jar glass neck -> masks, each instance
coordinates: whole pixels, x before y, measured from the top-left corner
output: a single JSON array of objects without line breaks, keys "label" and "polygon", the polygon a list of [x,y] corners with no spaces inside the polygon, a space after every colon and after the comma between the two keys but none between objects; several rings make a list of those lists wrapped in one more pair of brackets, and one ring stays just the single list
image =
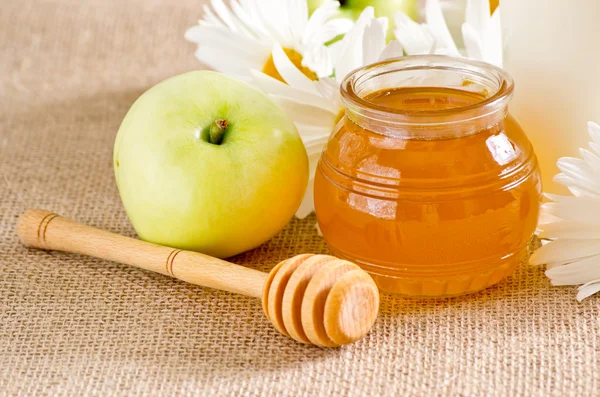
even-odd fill
[{"label": "jar glass neck", "polygon": [[[341,86],[341,93],[348,118],[363,128],[398,138],[419,139],[444,139],[469,135],[498,123],[506,117],[508,104],[512,96],[514,85],[511,77],[503,70],[492,65],[460,58],[435,55],[408,56],[377,63],[354,71],[345,78]],[[370,99],[376,93],[388,90],[405,88],[417,91],[435,89],[458,90],[477,96],[477,100],[463,106],[442,108],[412,109],[397,107],[388,107]]]}]

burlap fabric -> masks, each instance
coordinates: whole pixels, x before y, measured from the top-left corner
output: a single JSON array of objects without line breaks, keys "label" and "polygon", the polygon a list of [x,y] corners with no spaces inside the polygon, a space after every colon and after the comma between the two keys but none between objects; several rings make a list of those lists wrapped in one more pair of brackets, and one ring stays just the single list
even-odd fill
[{"label": "burlap fabric", "polygon": [[[113,178],[111,155],[113,140],[121,120],[133,101],[148,87],[171,75],[201,67],[193,57],[194,46],[183,41],[183,32],[201,15],[201,0],[92,0],[2,0],[0,6],[0,363],[0,396],[22,396],[257,395],[306,396],[318,395],[503,396],[588,396],[600,394],[600,296],[576,303],[574,287],[552,288],[540,269],[522,265],[515,275],[496,287],[470,297],[434,301],[383,298],[381,316],[371,334],[361,342],[334,351],[304,346],[280,336],[264,317],[258,301],[185,284],[160,275],[85,257],[27,249],[20,245],[15,234],[16,218],[28,207],[43,207],[85,223],[126,235],[134,235],[120,202]],[[327,252],[313,227],[314,217],[303,221],[294,221],[269,243],[232,261],[264,270],[283,259],[304,252]]]}]

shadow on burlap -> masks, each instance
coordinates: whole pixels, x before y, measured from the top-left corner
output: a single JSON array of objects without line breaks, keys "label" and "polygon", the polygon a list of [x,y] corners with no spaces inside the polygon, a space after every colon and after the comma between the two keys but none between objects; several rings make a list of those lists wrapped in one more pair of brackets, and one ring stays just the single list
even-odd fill
[{"label": "shadow on burlap", "polygon": [[[18,216],[28,207],[44,207],[76,220],[129,236],[135,235],[121,206],[112,173],[112,142],[121,120],[131,103],[147,88],[168,76],[200,67],[193,58],[194,47],[183,40],[182,33],[201,13],[200,1],[144,1],[6,0],[0,12],[0,43],[5,51],[0,59],[0,315],[0,395],[209,395],[367,395],[560,396],[597,394],[600,383],[600,301],[595,297],[577,304],[574,288],[551,288],[541,270],[524,264],[512,277],[493,288],[469,297],[432,301],[383,297],[381,316],[369,337],[351,346],[332,351],[300,345],[279,335],[264,317],[258,301],[189,285],[155,274],[86,257],[27,249],[19,244],[14,231]],[[310,219],[294,222],[268,243],[232,260],[265,271],[281,260],[302,252],[327,252]]]}]

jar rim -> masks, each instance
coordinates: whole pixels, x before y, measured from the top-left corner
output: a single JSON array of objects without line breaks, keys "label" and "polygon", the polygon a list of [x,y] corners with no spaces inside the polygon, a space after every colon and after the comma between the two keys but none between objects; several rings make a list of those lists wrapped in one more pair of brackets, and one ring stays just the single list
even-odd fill
[{"label": "jar rim", "polygon": [[[499,110],[505,108],[511,98],[514,91],[514,80],[504,69],[488,63],[457,57],[442,55],[411,55],[389,59],[352,70],[343,80],[340,87],[342,99],[346,108],[368,114],[369,118],[386,118],[388,122],[404,124],[446,124],[449,120],[440,123],[439,118],[450,118],[455,121],[464,121],[469,119],[489,116]],[[394,108],[380,105],[362,97],[358,94],[357,85],[363,80],[378,76],[382,73],[425,70],[426,69],[475,74],[494,80],[497,85],[495,92],[478,102],[463,106],[447,109],[425,110],[414,110]]]}]

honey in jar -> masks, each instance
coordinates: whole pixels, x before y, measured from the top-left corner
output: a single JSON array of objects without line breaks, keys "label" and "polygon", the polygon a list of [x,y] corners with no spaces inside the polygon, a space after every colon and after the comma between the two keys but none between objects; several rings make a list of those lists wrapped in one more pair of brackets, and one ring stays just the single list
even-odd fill
[{"label": "honey in jar", "polygon": [[414,56],[378,63],[353,72],[342,83],[342,97],[346,110],[330,139],[319,162],[315,182],[315,206],[320,229],[334,255],[353,261],[369,271],[383,291],[417,297],[453,296],[477,291],[495,284],[508,275],[526,258],[528,244],[536,228],[541,194],[540,174],[532,147],[523,131],[507,111],[513,90],[513,81],[503,70],[484,63],[441,56]]}]

